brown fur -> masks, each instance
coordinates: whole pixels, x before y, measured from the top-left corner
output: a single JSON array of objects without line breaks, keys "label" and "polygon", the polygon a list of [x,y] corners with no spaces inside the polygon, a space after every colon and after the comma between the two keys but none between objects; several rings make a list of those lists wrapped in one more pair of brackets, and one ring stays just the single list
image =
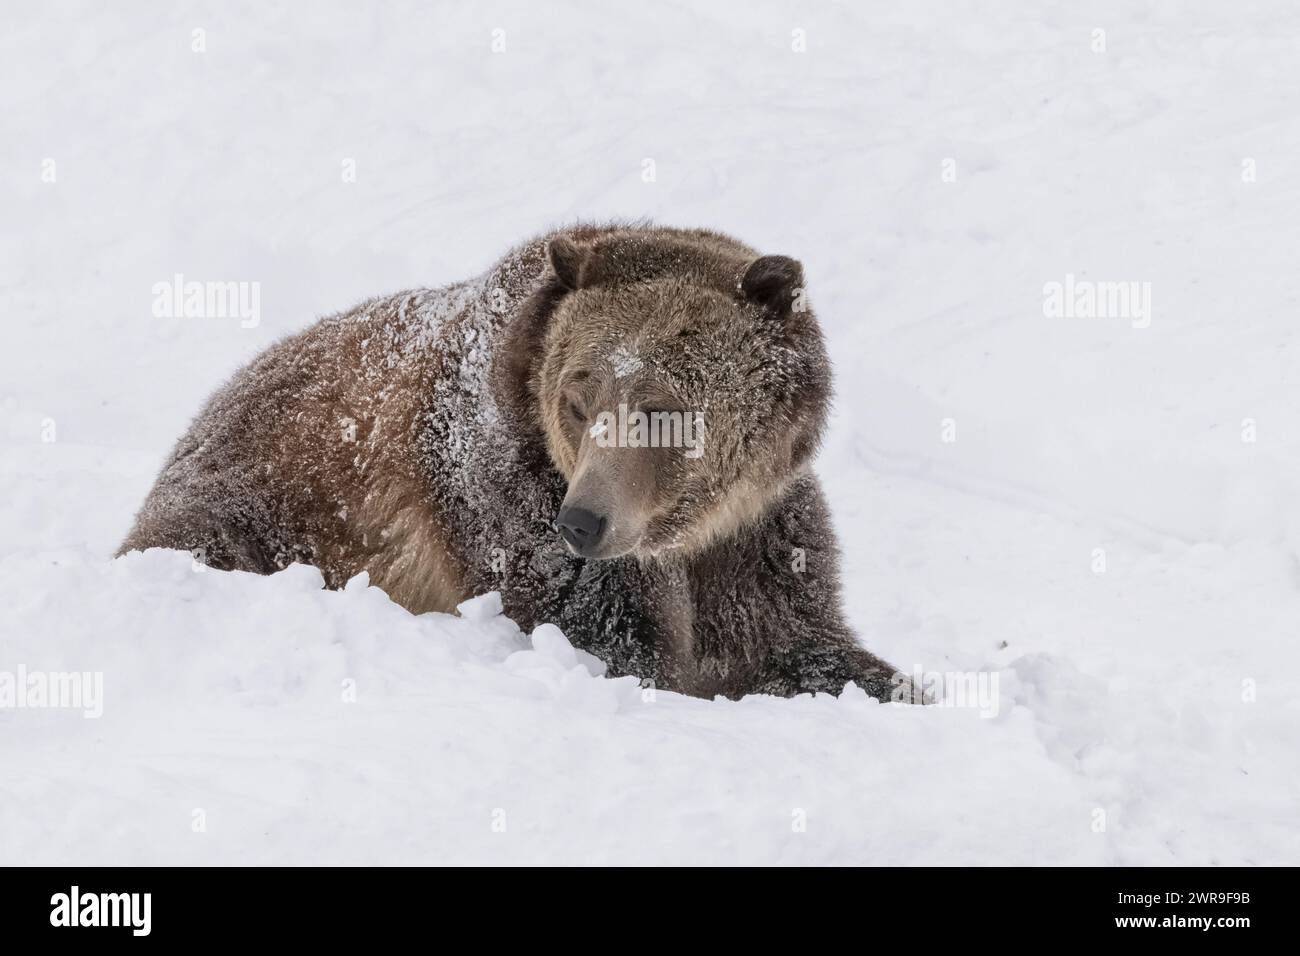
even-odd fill
[{"label": "brown fur", "polygon": [[[426,362],[389,369],[382,351],[386,343],[423,341],[428,330],[403,308],[415,294],[380,303],[367,303],[350,314],[325,321],[274,346],[217,394],[173,453],[119,552],[160,546],[190,550],[211,567],[271,572],[296,561],[318,565],[333,588],[361,572],[411,612],[450,611],[467,596],[463,576],[421,472],[412,466],[405,444],[423,407],[419,382],[432,371]],[[452,323],[434,333],[428,346],[456,332]]]}]

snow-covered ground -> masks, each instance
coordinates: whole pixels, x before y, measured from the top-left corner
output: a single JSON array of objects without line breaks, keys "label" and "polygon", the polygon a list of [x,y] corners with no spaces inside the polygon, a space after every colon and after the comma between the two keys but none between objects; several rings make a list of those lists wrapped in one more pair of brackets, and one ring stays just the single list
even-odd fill
[{"label": "snow-covered ground", "polygon": [[[619,862],[870,863],[1300,863],[1300,512],[1293,493],[1300,475],[1300,10],[1290,3],[1025,3],[333,4],[299,12],[259,2],[8,5],[0,54],[0,673],[102,672],[102,717],[55,709],[0,709],[0,863]],[[268,578],[195,570],[187,554],[157,552],[110,560],[167,449],[212,388],[275,338],[367,296],[471,276],[520,238],[566,220],[614,216],[714,227],[804,262],[838,370],[837,416],[819,465],[843,539],[849,612],[867,644],[901,667],[997,677],[998,708],[882,706],[863,697],[698,701],[606,679],[552,627],[525,636],[481,598],[462,617],[409,615],[362,581],[332,593],[305,567]],[[154,317],[154,287],[176,276],[260,283],[260,321]],[[1045,284],[1149,282],[1150,312],[1095,318],[1046,315]]]}]

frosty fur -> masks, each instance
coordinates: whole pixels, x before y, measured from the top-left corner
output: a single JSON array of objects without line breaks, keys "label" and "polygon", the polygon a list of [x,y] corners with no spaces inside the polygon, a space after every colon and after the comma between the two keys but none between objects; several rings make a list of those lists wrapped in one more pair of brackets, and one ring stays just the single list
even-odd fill
[{"label": "frosty fur", "polygon": [[[838,692],[851,680],[881,701],[896,693],[895,670],[860,646],[842,617],[837,546],[818,481],[808,468],[826,419],[831,373],[814,315],[800,304],[803,274],[795,260],[765,255],[717,233],[639,225],[577,226],[523,243],[476,280],[370,300],[271,347],[214,395],[167,460],[120,551],[158,547],[188,549],[210,567],[271,573],[297,561],[318,566],[332,588],[362,572],[410,612],[445,611],[474,594],[499,590],[507,614],[526,630],[548,621],[619,673],[698,696]],[[696,463],[664,448],[638,466],[652,491],[635,497],[646,530],[630,552],[601,561],[572,557],[552,525],[585,445],[563,411],[576,365],[584,365],[583,388],[617,389],[644,361],[647,373],[709,419],[705,453]],[[646,352],[612,370],[604,357],[632,339]]]}]

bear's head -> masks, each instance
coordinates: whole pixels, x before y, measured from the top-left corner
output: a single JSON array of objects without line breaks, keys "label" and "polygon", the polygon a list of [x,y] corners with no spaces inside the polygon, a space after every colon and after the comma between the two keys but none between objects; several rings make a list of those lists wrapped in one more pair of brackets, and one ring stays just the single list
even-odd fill
[{"label": "bear's head", "polygon": [[830,397],[830,368],[818,325],[807,305],[801,264],[785,256],[761,256],[735,241],[713,233],[658,229],[555,236],[547,244],[548,274],[513,345],[532,354],[515,356],[548,456],[568,484],[555,523],[572,553],[589,559],[630,555],[641,559],[701,549],[759,518],[808,465],[820,441]]}]

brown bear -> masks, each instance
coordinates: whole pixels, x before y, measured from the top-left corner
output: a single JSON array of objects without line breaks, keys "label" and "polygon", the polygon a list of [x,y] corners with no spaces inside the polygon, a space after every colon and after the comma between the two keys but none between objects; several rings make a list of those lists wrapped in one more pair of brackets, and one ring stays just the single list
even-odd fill
[{"label": "brown bear", "polygon": [[361,572],[411,612],[450,611],[472,595],[499,590],[506,613],[525,629],[549,621],[619,674],[698,696],[838,692],[850,681],[884,701],[908,683],[859,644],[842,616],[837,544],[818,481],[809,469],[827,418],[832,373],[817,321],[807,304],[801,265],[711,231],[616,224],[574,226],[523,243],[476,280],[370,300],[275,344],[216,393],[169,457],[119,552],[156,547],[191,550],[211,567],[271,573],[293,562],[313,564],[334,588]]}]

